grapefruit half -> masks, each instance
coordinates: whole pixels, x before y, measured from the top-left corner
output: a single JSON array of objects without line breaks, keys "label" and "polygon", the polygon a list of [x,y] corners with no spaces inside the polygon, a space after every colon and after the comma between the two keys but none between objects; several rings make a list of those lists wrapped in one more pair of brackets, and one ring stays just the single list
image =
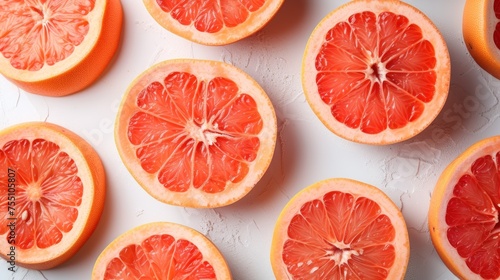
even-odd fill
[{"label": "grapefruit half", "polygon": [[450,60],[446,43],[436,27],[422,12],[402,1],[392,0],[371,1],[367,0],[357,0],[348,2],[330,13],[316,26],[309,39],[304,53],[302,71],[302,81],[305,94],[312,109],[326,127],[341,137],[356,142],[381,145],[399,142],[410,138],[422,131],[437,117],[447,98],[450,81]]},{"label": "grapefruit half", "polygon": [[242,39],[256,32],[265,26],[272,18],[280,8],[284,0],[143,0],[148,11],[155,20],[163,27],[171,32],[194,42],[207,45],[225,45]]},{"label": "grapefruit half", "polygon": [[347,179],[329,179],[314,184],[302,190],[289,201],[282,211],[276,223],[271,248],[271,264],[277,280],[294,279],[404,279],[410,253],[408,232],[401,212],[391,200],[380,190],[374,187],[360,182]]},{"label": "grapefruit half", "polygon": [[481,67],[493,76],[500,80],[500,0],[467,0],[464,7],[463,16],[462,28],[465,45],[473,58],[478,64]]},{"label": "grapefruit half", "polygon": [[92,274],[92,280],[136,279],[171,279],[212,280],[221,279],[228,280],[232,279],[229,269],[222,255],[213,243],[200,233],[186,226],[165,222],[157,222],[139,226],[128,231],[117,238],[105,248],[96,261]]},{"label": "grapefruit half", "polygon": [[249,192],[265,173],[272,159],[276,142],[277,124],[275,113],[270,100],[262,88],[248,75],[234,66],[221,62],[197,60],[169,60],[153,66],[143,73],[133,81],[125,93],[118,114],[115,126],[115,139],[119,153],[125,165],[133,176],[146,191],[158,200],[171,204],[192,207],[217,207],[227,205],[240,199]]},{"label": "grapefruit half", "polygon": [[53,0],[36,1],[30,0],[3,0],[0,6],[0,73],[20,88],[28,92],[50,96],[62,96],[78,92],[92,84],[102,73],[111,60],[119,44],[122,22],[122,10],[120,0],[69,0],[65,1]]},{"label": "grapefruit half", "polygon": [[94,231],[102,213],[105,195],[105,176],[103,166],[99,157],[93,148],[84,139],[64,128],[50,123],[32,122],[10,127],[0,132],[0,204],[0,255],[8,261],[12,260],[10,256],[14,252],[15,264],[32,269],[48,269],[56,266],[67,260],[79,250]]},{"label": "grapefruit half", "polygon": [[500,199],[500,136],[494,136],[480,141],[468,148],[445,168],[437,182],[431,198],[429,212],[429,226],[431,238],[436,250],[443,261],[452,272],[462,279],[500,279],[500,230],[499,221]]}]

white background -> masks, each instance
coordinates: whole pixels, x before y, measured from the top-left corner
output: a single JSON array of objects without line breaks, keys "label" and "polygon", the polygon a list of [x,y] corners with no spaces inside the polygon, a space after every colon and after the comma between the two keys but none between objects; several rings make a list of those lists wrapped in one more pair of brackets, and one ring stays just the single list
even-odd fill
[{"label": "white background", "polygon": [[[0,279],[27,279],[71,280],[89,279],[96,258],[107,244],[120,234],[136,226],[152,221],[172,221],[195,228],[210,238],[223,253],[236,280],[259,280],[274,279],[269,259],[269,253],[274,225],[281,210],[291,197],[303,188],[320,180],[335,177],[347,177],[368,183],[380,188],[401,208],[407,223],[411,241],[411,257],[406,279],[455,279],[438,257],[430,241],[427,225],[427,211],[431,193],[439,175],[445,166],[464,149],[480,139],[497,134],[500,128],[498,99],[500,82],[481,70],[470,57],[463,42],[461,27],[462,13],[465,0],[407,1],[427,14],[440,30],[447,41],[452,61],[452,79],[449,97],[442,112],[428,129],[417,136],[403,143],[380,147],[357,144],[341,139],[325,128],[313,113],[303,95],[300,76],[302,54],[309,35],[318,22],[331,11],[348,0],[287,0],[272,21],[262,30],[253,36],[228,46],[212,47],[195,44],[169,33],[152,20],[140,0],[122,0],[124,19],[122,42],[115,59],[97,82],[82,92],[62,98],[48,98],[24,92],[0,77],[0,128],[26,121],[47,121],[67,127],[87,139],[101,156],[107,172],[107,198],[102,218],[95,232],[81,250],[68,262],[56,268],[41,272],[19,268],[16,273],[9,272],[4,261],[0,261]],[[243,69],[261,84],[272,100],[278,117],[279,139],[271,166],[261,181],[246,197],[232,205],[216,209],[190,209],[162,204],[151,197],[133,180],[120,160],[114,142],[113,127],[118,105],[125,90],[135,77],[155,63],[172,58],[194,58],[224,61]]]}]

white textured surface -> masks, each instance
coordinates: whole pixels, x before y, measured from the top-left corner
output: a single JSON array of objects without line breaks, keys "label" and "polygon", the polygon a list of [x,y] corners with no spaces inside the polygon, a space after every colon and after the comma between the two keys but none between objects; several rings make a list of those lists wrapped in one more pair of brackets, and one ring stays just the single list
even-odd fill
[{"label": "white textured surface", "polygon": [[[61,98],[50,98],[38,96],[21,91],[0,77],[0,128],[29,120],[48,121],[67,127],[87,139],[102,157],[108,176],[108,194],[102,219],[94,234],[81,250],[71,260],[57,268],[41,272],[20,268],[14,273],[9,272],[7,262],[0,262],[0,279],[53,280],[78,280],[89,279],[94,262],[103,248],[117,236],[128,229],[151,221],[173,221],[192,227],[207,235],[220,249],[229,263],[234,278],[239,280],[274,279],[269,260],[269,252],[275,220],[288,200],[301,189],[317,181],[334,177],[347,177],[377,186],[390,196],[402,210],[408,225],[411,241],[411,257],[406,279],[455,279],[438,257],[431,244],[427,227],[427,212],[430,195],[437,178],[445,166],[466,147],[481,139],[498,133],[500,128],[498,99],[500,94],[500,83],[479,68],[468,54],[461,35],[462,10],[465,0],[407,1],[427,14],[442,32],[448,44],[452,61],[452,78],[450,96],[442,112],[431,126],[418,136],[404,143],[381,147],[361,145],[346,141],[330,133],[313,114],[304,98],[300,79],[301,61],[304,47],[313,28],[325,15],[347,0],[286,0],[276,17],[258,34],[229,46],[215,47],[201,46],[178,37],[161,28],[148,14],[140,1],[122,0],[125,22],[121,48],[107,72],[91,87],[77,94]],[[113,137],[113,125],[120,99],[131,80],[154,63],[173,58],[195,58],[225,61],[239,67],[255,78],[268,93],[275,106],[279,124],[279,142],[269,170],[252,192],[240,201],[230,206],[218,209],[187,209],[165,205],[153,199],[142,190],[128,173],[117,154]]]}]

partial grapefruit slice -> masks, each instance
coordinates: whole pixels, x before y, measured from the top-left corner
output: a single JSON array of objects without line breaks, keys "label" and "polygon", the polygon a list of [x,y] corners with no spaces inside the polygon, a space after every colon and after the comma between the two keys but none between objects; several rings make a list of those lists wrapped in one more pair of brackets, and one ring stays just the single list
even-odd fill
[{"label": "partial grapefruit slice", "polygon": [[164,222],[157,222],[143,225],[130,230],[120,236],[105,248],[96,261],[92,274],[92,280],[131,279],[182,279],[201,280],[232,279],[229,268],[222,255],[211,241],[200,233],[188,227],[177,224]]},{"label": "partial grapefruit slice", "polygon": [[112,58],[119,44],[122,22],[122,8],[119,0],[92,0],[88,1],[72,0],[63,1],[53,0],[38,1],[28,0],[4,0],[0,6],[0,73],[23,90],[33,93],[50,96],[61,96],[78,92],[93,83],[102,73]]},{"label": "partial grapefruit slice", "polygon": [[402,1],[392,0],[371,1],[367,0],[359,0],[348,2],[327,15],[317,26],[311,35],[305,50],[303,61],[302,81],[306,97],[313,110],[326,127],[341,137],[356,142],[372,144],[389,144],[409,139],[423,130],[437,117],[447,98],[450,80],[450,60],[447,47],[443,38],[432,22],[418,10]]},{"label": "partial grapefruit slice", "polygon": [[144,189],[158,200],[171,204],[192,207],[219,207],[235,202],[248,193],[261,178],[269,165],[273,155],[276,142],[277,124],[273,106],[263,89],[249,76],[233,66],[220,62],[196,60],[170,60],[153,66],[134,80],[125,94],[116,121],[115,139],[119,153],[126,167]]},{"label": "partial grapefruit slice", "polygon": [[500,230],[499,221],[500,199],[500,137],[496,136],[478,142],[466,150],[447,166],[438,180],[431,198],[429,212],[429,227],[432,240],[437,252],[450,270],[462,279],[500,279]]},{"label": "partial grapefruit slice", "polygon": [[100,158],[90,145],[77,135],[59,126],[53,124],[36,122],[13,126],[0,132],[0,186],[0,199],[2,206],[0,210],[0,255],[9,261],[13,250],[15,264],[33,269],[48,269],[63,263],[77,252],[90,236],[97,225],[103,209],[105,193],[105,174]]},{"label": "partial grapefruit slice", "polygon": [[462,28],[465,45],[473,58],[478,64],[481,67],[493,76],[500,80],[500,0],[467,0],[464,6]]},{"label": "partial grapefruit slice", "polygon": [[408,232],[402,214],[392,201],[380,190],[367,184],[347,179],[329,179],[312,185],[301,191],[290,200],[281,213],[276,223],[271,248],[271,264],[277,280],[294,279],[404,279],[410,253]]},{"label": "partial grapefruit slice", "polygon": [[265,26],[272,18],[281,6],[284,0],[224,0],[220,1],[214,0],[143,0],[148,11],[157,22],[166,29],[182,37],[197,43],[208,45],[225,45],[242,39],[256,32]]}]

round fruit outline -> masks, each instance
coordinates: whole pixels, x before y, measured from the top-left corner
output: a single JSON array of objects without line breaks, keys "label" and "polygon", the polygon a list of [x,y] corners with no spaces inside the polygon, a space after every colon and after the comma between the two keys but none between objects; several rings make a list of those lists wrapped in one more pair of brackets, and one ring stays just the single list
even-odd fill
[{"label": "round fruit outline", "polygon": [[499,246],[500,247],[498,224],[500,197],[500,136],[495,136],[480,141],[468,148],[446,167],[439,178],[432,194],[428,216],[430,235],[435,248],[441,258],[448,268],[457,276],[464,279],[499,279],[500,273],[497,263],[500,258]]},{"label": "round fruit outline", "polygon": [[410,248],[408,233],[403,215],[387,195],[376,187],[349,179],[335,178],[318,182],[303,189],[290,200],[283,209],[276,223],[271,248],[271,263],[276,279],[364,279],[403,279],[409,262]]},{"label": "round fruit outline", "polygon": [[91,280],[122,279],[123,275],[135,279],[217,279],[232,280],[231,274],[228,266],[223,256],[214,244],[201,233],[187,226],[168,222],[154,222],[135,227],[122,234],[110,243],[101,253],[94,264]]},{"label": "round fruit outline", "polygon": [[137,77],[130,85],[123,97],[115,124],[115,139],[118,150],[124,164],[135,179],[151,195],[162,202],[187,207],[210,208],[224,206],[235,202],[247,194],[263,176],[269,165],[273,156],[277,135],[277,121],[273,106],[265,91],[248,75],[238,68],[223,62],[185,59],[183,60],[169,60],[154,65]]},{"label": "round fruit outline", "polygon": [[63,96],[78,92],[95,82],[101,75],[113,57],[119,45],[123,18],[122,8],[120,0],[103,0],[81,1],[77,0],[61,1],[52,0],[42,1],[32,1],[4,0],[0,8],[0,73],[17,86],[27,92],[49,96]]},{"label": "round fruit outline", "polygon": [[341,137],[356,142],[379,145],[389,144],[404,141],[416,135],[426,128],[438,115],[447,99],[450,81],[450,59],[446,43],[436,26],[420,11],[405,2],[396,0],[373,1],[367,0],[348,1],[330,13],[316,26],[309,39],[304,53],[302,69],[302,84],[308,102],[314,112],[327,128]]},{"label": "round fruit outline", "polygon": [[472,57],[480,67],[496,78],[500,80],[500,0],[478,0],[480,1],[467,0],[464,7],[463,14],[462,30],[463,34],[463,39],[466,47]]},{"label": "round fruit outline", "polygon": [[264,27],[274,16],[285,0],[226,0],[222,1],[210,0],[192,0],[188,1],[180,0],[143,0],[145,6],[152,17],[164,28],[177,35],[194,42],[206,45],[226,45],[243,39],[253,34]]},{"label": "round fruit outline", "polygon": [[[0,188],[0,199],[3,203],[0,212],[0,256],[16,265],[36,270],[54,268],[73,256],[84,244],[95,229],[103,211],[106,185],[103,165],[97,153],[85,140],[74,133],[60,126],[44,122],[29,122],[6,128],[0,132],[0,184],[7,187]],[[14,253],[14,260],[10,259]]]}]

